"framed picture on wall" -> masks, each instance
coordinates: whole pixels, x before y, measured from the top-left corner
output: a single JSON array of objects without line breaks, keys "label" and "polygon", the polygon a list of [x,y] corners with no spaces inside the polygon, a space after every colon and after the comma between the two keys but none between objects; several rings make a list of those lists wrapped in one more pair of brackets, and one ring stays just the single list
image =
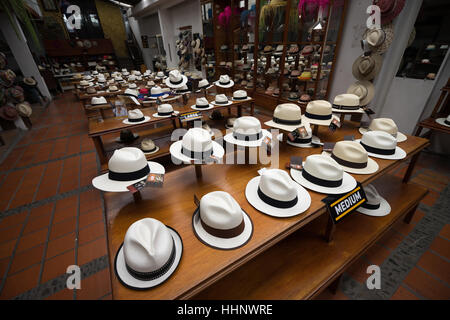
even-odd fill
[{"label": "framed picture on wall", "polygon": [[58,8],[55,2],[55,0],[41,0],[42,6],[45,11],[58,11]]}]

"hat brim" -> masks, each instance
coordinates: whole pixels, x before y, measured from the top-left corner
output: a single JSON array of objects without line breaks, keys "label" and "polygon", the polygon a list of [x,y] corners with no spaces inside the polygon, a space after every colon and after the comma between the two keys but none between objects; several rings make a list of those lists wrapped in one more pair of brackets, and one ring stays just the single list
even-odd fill
[{"label": "hat brim", "polygon": [[[301,123],[296,125],[288,125],[277,123],[272,120],[265,122],[264,124],[268,126],[286,131],[291,132],[300,127],[304,125],[304,124]],[[303,120],[302,121],[303,123]]]},{"label": "hat brim", "polygon": [[[377,46],[373,46],[369,44],[369,48],[370,47],[372,52],[375,53],[380,54],[384,54],[387,50],[393,41],[394,35],[393,23],[389,23],[382,26],[382,30],[383,30],[385,34],[385,38],[383,42]],[[363,35],[363,39],[367,39],[367,34],[370,30],[368,28]]]},{"label": "hat brim", "polygon": [[363,108],[359,108],[355,110],[351,110],[339,109],[332,108],[332,112],[335,113],[341,113],[345,114],[350,113],[357,113],[362,114],[365,112],[361,109]]},{"label": "hat brim", "polygon": [[388,215],[391,211],[391,207],[387,201],[384,198],[380,197],[380,207],[376,209],[372,209],[364,208],[360,206],[355,210],[358,212],[369,216],[380,217]]},{"label": "hat brim", "polygon": [[226,85],[220,84],[220,81],[218,81],[214,82],[215,85],[222,88],[230,88],[234,86],[234,81],[232,80],[230,80],[230,83]]},{"label": "hat brim", "polygon": [[209,107],[203,108],[197,108],[196,105],[192,105],[191,108],[192,109],[199,111],[209,110],[215,107],[214,106],[214,105],[210,103],[208,106]]},{"label": "hat brim", "polygon": [[188,81],[188,79],[185,75],[181,75],[182,79],[181,83],[177,84],[174,84],[170,82],[170,77],[167,77],[164,81],[167,86],[171,88],[176,89],[180,88],[185,85]]},{"label": "hat brim", "polygon": [[326,194],[340,194],[348,192],[352,190],[356,187],[357,183],[355,179],[349,174],[343,171],[343,181],[340,187],[326,187],[315,184],[307,180],[302,176],[302,170],[290,169],[290,173],[293,179],[298,183],[304,187],[313,191]]},{"label": "hat brim", "polygon": [[[137,182],[144,180],[147,176],[139,179],[128,181],[117,181],[109,179],[108,172],[97,177],[93,178],[92,183],[95,188],[107,192],[125,192],[129,191],[127,187]],[[150,173],[165,174],[165,168],[160,164],[156,162],[148,161],[148,164],[150,168]]]},{"label": "hat brim", "polygon": [[[172,116],[172,115],[161,116],[157,114],[159,113],[155,113],[154,112],[153,117],[158,118],[168,118]],[[175,111],[174,109],[173,114],[178,115],[179,113],[179,111]]]},{"label": "hat brim", "polygon": [[290,208],[280,208],[272,206],[262,201],[258,194],[258,188],[261,177],[258,176],[251,179],[248,183],[246,187],[245,194],[248,202],[256,209],[261,212],[265,214],[273,217],[284,218],[295,216],[300,214],[306,211],[310,207],[311,203],[311,198],[307,190],[306,190],[300,185],[294,182],[293,184],[297,190],[298,196],[298,201],[296,205]]},{"label": "hat brim", "polygon": [[222,238],[214,236],[207,232],[203,227],[200,216],[198,207],[193,215],[192,220],[192,225],[194,233],[199,240],[203,243],[213,248],[225,250],[229,250],[238,248],[246,244],[251,239],[253,232],[253,224],[251,219],[243,209],[242,211],[244,223],[244,229],[241,234],[235,237],[231,238]]},{"label": "hat brim", "polygon": [[213,84],[208,84],[208,85],[200,87],[198,87],[198,91],[197,89],[196,93],[201,92],[199,91],[203,89],[206,90],[211,88],[215,85]]},{"label": "hat brim", "polygon": [[139,124],[147,122],[151,119],[149,116],[145,116],[145,119],[139,122],[131,122],[127,119],[129,118],[123,120],[122,123],[126,124],[131,125]]},{"label": "hat brim", "polygon": [[435,123],[437,123],[444,126],[449,127],[450,127],[450,125],[446,124],[445,122],[446,118],[438,118],[434,120],[437,122]]},{"label": "hat brim", "polygon": [[152,99],[156,100],[158,98],[164,99],[168,97],[169,95],[170,94],[165,94],[157,97],[153,96],[150,96],[147,98]]},{"label": "hat brim", "polygon": [[[374,160],[370,158],[368,158],[367,166],[364,168],[355,168],[344,166],[340,164],[344,171],[349,173],[358,174],[372,174],[378,171],[379,167],[378,163]],[[329,156],[331,156],[331,152],[322,152],[322,155]]]},{"label": "hat brim", "polygon": [[237,102],[241,102],[246,101],[252,99],[252,98],[248,96],[244,99],[235,99],[233,96],[231,100]]},{"label": "hat brim", "polygon": [[213,101],[210,103],[216,106],[228,106],[232,104],[233,102],[229,100],[228,100],[226,104],[219,104],[214,101]]},{"label": "hat brim", "polygon": [[[404,159],[406,156],[406,152],[401,148],[397,146],[396,145],[395,152],[395,153],[391,155],[387,155],[377,154],[369,152],[368,153],[369,156],[382,159],[393,160],[397,160]],[[362,140],[360,139],[358,139],[353,141],[357,142],[359,142]]]},{"label": "hat brim", "polygon": [[124,255],[123,250],[123,242],[117,253],[115,258],[114,265],[115,273],[120,282],[126,287],[132,289],[139,290],[143,290],[151,288],[159,285],[169,279],[171,275],[175,272],[180,262],[183,252],[183,245],[182,240],[180,236],[175,230],[170,227],[168,227],[170,233],[174,241],[175,251],[175,255],[174,260],[171,266],[166,273],[155,279],[147,281],[138,279],[132,276],[128,271],[126,267]]},{"label": "hat brim", "polygon": [[225,141],[231,144],[248,147],[260,147],[263,140],[266,136],[272,138],[272,136],[270,132],[264,129],[262,129],[262,135],[261,139],[253,141],[245,141],[239,140],[234,138],[233,133],[226,134],[224,138]]},{"label": "hat brim", "polygon": [[356,90],[358,84],[363,86],[366,87],[367,91],[367,95],[362,99],[360,97],[360,104],[361,106],[365,106],[369,104],[373,99],[375,94],[375,89],[373,83],[369,81],[363,80],[361,81],[357,81],[351,85],[350,86],[347,90],[347,93],[353,94],[357,95],[355,93],[355,88]]},{"label": "hat brim", "polygon": [[[397,132],[397,138],[396,136],[397,143],[403,142],[407,140],[407,136],[404,134],[400,132]],[[359,130],[360,133],[363,134],[369,131],[367,128],[360,127]]]},{"label": "hat brim", "polygon": [[320,138],[319,138],[316,136],[312,136],[312,141],[308,143],[304,144],[302,143],[298,143],[292,142],[289,140],[286,141],[287,144],[295,147],[304,148],[311,148],[315,146],[312,143],[313,141],[319,143],[320,143]]},{"label": "hat brim", "polygon": [[147,152],[141,149],[145,155],[150,155],[158,152],[160,149],[157,145],[156,147],[153,151]]},{"label": "hat brim", "polygon": [[[180,140],[175,142],[171,145],[169,150],[171,155],[175,158],[185,163],[190,164],[192,160],[193,161],[198,161],[198,160],[188,157],[185,155],[181,153],[182,145],[182,140]],[[212,141],[213,151],[213,155],[219,159],[223,158],[225,152],[223,147],[218,143],[214,141]]]},{"label": "hat brim", "polygon": [[364,75],[359,72],[358,66],[361,61],[364,57],[365,56],[359,56],[355,61],[352,66],[352,73],[354,77],[358,80],[372,80],[377,76],[381,69],[383,60],[381,56],[381,55],[374,53],[370,56],[374,59],[375,65],[373,69],[370,73]]},{"label": "hat brim", "polygon": [[304,115],[302,115],[302,123],[304,123],[306,122],[310,124],[318,125],[329,126],[331,123],[333,117],[332,116],[329,120],[325,120],[311,119],[309,118]]}]

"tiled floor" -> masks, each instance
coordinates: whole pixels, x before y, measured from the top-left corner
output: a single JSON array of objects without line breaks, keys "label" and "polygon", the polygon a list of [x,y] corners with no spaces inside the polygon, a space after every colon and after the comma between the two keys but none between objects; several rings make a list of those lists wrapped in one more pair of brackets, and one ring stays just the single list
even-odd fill
[{"label": "tiled floor", "polygon": [[[87,122],[80,104],[70,92],[56,98],[46,109],[36,110],[33,116],[33,129],[23,135],[9,152],[8,147],[0,147],[0,153],[8,155],[0,165],[0,299],[111,299],[110,275],[107,252],[104,215],[101,194],[90,186],[90,182],[97,172],[97,162],[93,144],[87,136]],[[369,264],[382,264],[392,256],[414,231],[416,226],[432,212],[436,203],[440,203],[440,196],[450,182],[450,170],[447,158],[423,154],[411,181],[424,185],[431,191],[424,200],[410,225],[399,223],[345,273],[340,288],[334,296],[326,289],[318,298],[324,299],[361,299],[346,288],[348,283],[363,285],[368,277],[365,271]],[[432,239],[429,245],[404,278],[400,279],[396,290],[388,297],[392,299],[450,299],[450,227],[448,219]],[[81,266],[82,280],[82,289],[75,292],[66,289],[66,268],[73,264]],[[406,167],[399,167],[395,174],[402,176]]]}]

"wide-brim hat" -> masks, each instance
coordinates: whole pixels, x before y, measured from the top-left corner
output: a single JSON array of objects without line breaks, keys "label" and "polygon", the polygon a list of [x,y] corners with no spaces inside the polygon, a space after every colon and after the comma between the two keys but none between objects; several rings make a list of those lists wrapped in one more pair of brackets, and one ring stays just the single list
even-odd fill
[{"label": "wide-brim hat", "polygon": [[164,115],[164,116],[157,114],[159,113],[155,113],[154,112],[153,117],[160,118],[167,118],[172,116],[173,113],[175,115],[178,115],[179,113],[179,111],[175,111],[175,109],[172,114],[171,114],[169,115]]},{"label": "wide-brim hat", "polygon": [[258,176],[251,179],[248,183],[245,190],[245,194],[248,202],[256,209],[261,212],[267,215],[280,218],[285,218],[295,216],[300,214],[306,211],[310,207],[311,203],[311,198],[307,190],[298,184],[293,181],[293,185],[297,190],[297,194],[298,200],[296,204],[292,207],[288,208],[281,208],[270,205],[262,200],[258,194],[259,184],[261,177],[262,176]]},{"label": "wide-brim hat", "polygon": [[233,132],[226,134],[224,138],[225,141],[231,144],[248,147],[257,147],[261,146],[261,144],[265,137],[269,137],[272,138],[272,137],[271,133],[267,130],[262,128],[261,133],[261,138],[257,140],[252,141],[248,141],[240,140],[235,138]]},{"label": "wide-brim hat", "polygon": [[364,112],[365,111],[361,108],[359,108],[354,110],[342,109],[338,109],[334,107],[332,109],[333,114],[334,113],[359,113],[363,114]]},{"label": "wide-brim hat", "polygon": [[[300,127],[304,125],[305,124],[300,123],[291,125],[279,123],[275,122],[272,118],[272,120],[265,122],[264,124],[268,126],[286,131],[291,132]],[[303,119],[300,119],[301,122],[303,122]]]},{"label": "wide-brim hat", "polygon": [[379,207],[375,209],[371,209],[363,207],[362,205],[357,208],[356,211],[358,212],[369,216],[380,217],[388,215],[391,211],[391,207],[387,200],[380,196],[379,201],[380,199]]},{"label": "wide-brim hat", "polygon": [[210,103],[209,103],[207,107],[203,108],[199,108],[195,105],[191,105],[191,109],[193,109],[199,111],[209,110],[215,107],[214,106],[214,105]]},{"label": "wide-brim hat", "polygon": [[142,120],[138,122],[130,122],[128,118],[123,120],[122,123],[132,125],[148,122],[151,118],[148,116],[144,116],[144,120]]},{"label": "wide-brim hat", "polygon": [[[407,140],[407,136],[404,134],[398,131],[397,134],[396,139],[398,143],[403,142]],[[360,127],[359,130],[360,133],[363,134],[369,131],[368,128],[366,128]]]},{"label": "wide-brim hat", "polygon": [[348,192],[352,190],[356,187],[357,183],[355,179],[349,174],[345,172],[343,172],[342,184],[338,187],[327,187],[316,184],[311,182],[303,177],[301,170],[291,169],[290,173],[293,179],[298,183],[304,187],[313,191],[326,194],[340,194]]},{"label": "wide-brim hat", "polygon": [[16,109],[13,106],[7,105],[0,107],[0,117],[6,120],[13,121],[18,118],[18,113]]},{"label": "wide-brim hat", "polygon": [[[354,77],[358,80],[372,80],[377,76],[381,69],[383,60],[382,61],[382,56],[376,53],[372,53],[372,54],[368,56],[364,56],[364,55],[358,57],[355,61],[352,66],[352,73]],[[373,66],[373,68],[368,72],[364,74],[360,71],[359,67],[360,65],[364,60],[368,60]]]},{"label": "wide-brim hat", "polygon": [[[396,146],[394,154],[389,155],[385,155],[376,153],[373,153],[368,151],[368,155],[372,157],[383,159],[392,160],[398,160],[402,159],[406,157],[406,152],[401,148],[397,146]],[[362,140],[360,139],[358,139],[356,140],[353,141],[359,142]]]},{"label": "wide-brim hat", "polygon": [[318,143],[320,143],[320,138],[317,138],[319,137],[313,135],[310,142],[304,143],[293,142],[288,139],[286,141],[287,144],[295,147],[304,148],[310,148],[314,147],[314,146],[313,142]]},{"label": "wide-brim hat", "polygon": [[312,124],[318,125],[329,126],[333,118],[333,116],[331,116],[331,118],[326,120],[312,119],[305,116],[307,115],[303,114],[302,117],[302,122],[303,124],[307,123],[311,125]]},{"label": "wide-brim hat", "polygon": [[[146,179],[147,176],[135,180],[125,181],[121,181],[111,180],[109,177],[109,173],[106,173],[99,176],[95,177],[92,181],[93,186],[98,189],[107,192],[125,192],[130,191],[126,188],[133,184],[142,180]],[[148,164],[150,169],[150,173],[163,174],[165,173],[165,168],[160,164],[156,162],[148,161]]]},{"label": "wide-brim hat", "polygon": [[[182,140],[181,140],[174,142],[170,147],[170,152],[173,157],[185,163],[186,163],[190,164],[192,160],[193,161],[198,161],[197,159],[191,158],[187,156],[182,153]],[[223,147],[218,143],[216,141],[212,141],[213,156],[220,159],[223,158],[225,152]]]},{"label": "wide-brim hat", "polygon": [[384,25],[390,22],[396,17],[397,17],[402,10],[405,4],[405,0],[376,0],[372,2],[374,3],[372,4],[377,5],[380,7],[380,12],[381,24]]},{"label": "wide-brim hat", "polygon": [[34,78],[29,77],[25,77],[23,80],[24,83],[30,86],[36,86],[37,84],[36,80],[32,79]]},{"label": "wide-brim hat", "polygon": [[164,99],[170,96],[169,95],[169,94],[162,92],[162,94],[158,96],[152,96],[151,93],[148,97],[148,98],[153,99],[157,100],[155,99],[159,98]]},{"label": "wide-brim hat", "polygon": [[234,81],[231,79],[228,80],[230,81],[226,84],[220,83],[220,80],[218,80],[215,82],[213,83],[217,86],[223,88],[230,88],[234,86]]},{"label": "wide-brim hat", "polygon": [[188,80],[188,79],[185,75],[179,74],[179,75],[181,79],[179,80],[180,82],[175,83],[171,82],[170,76],[170,72],[169,74],[169,77],[165,78],[165,80],[164,81],[167,86],[171,88],[176,89],[180,88],[187,84]]},{"label": "wide-brim hat", "polygon": [[[377,172],[379,168],[379,166],[377,162],[369,157],[368,159],[367,166],[364,168],[354,168],[346,166],[345,166],[341,164],[340,165],[343,169],[346,172],[356,174],[371,174]],[[327,152],[322,152],[322,155],[331,156],[331,153]]]},{"label": "wide-brim hat", "polygon": [[[380,45],[376,46],[372,46],[369,44],[370,50],[371,48],[372,53],[382,54],[385,53],[393,41],[394,37],[394,28],[392,23],[388,23],[388,24],[382,26],[382,29],[385,35],[384,40]],[[363,39],[365,39],[370,30],[371,29],[366,29],[365,33],[363,35]]]},{"label": "wide-brim hat", "polygon": [[351,85],[350,86],[347,90],[347,93],[354,94],[360,97],[360,104],[361,106],[365,106],[369,104],[373,99],[375,94],[375,88],[372,82],[365,80],[360,80],[362,81],[357,81]]},{"label": "wide-brim hat", "polygon": [[216,106],[227,106],[232,104],[234,103],[230,100],[228,100],[227,103],[218,103],[215,101],[211,101],[211,105],[212,104]]},{"label": "wide-brim hat", "polygon": [[167,227],[173,239],[174,243],[175,253],[173,259],[173,261],[167,271],[163,273],[158,277],[150,280],[144,280],[138,279],[130,274],[126,266],[123,247],[123,242],[116,255],[114,262],[114,267],[116,276],[119,280],[125,287],[138,290],[142,290],[151,288],[159,285],[166,281],[176,270],[180,262],[182,256],[183,250],[183,245],[182,240],[180,236],[175,230],[168,226]]},{"label": "wide-brim hat", "polygon": [[[445,123],[446,119],[447,118],[437,118],[436,120],[435,118],[436,123],[437,123],[444,126],[449,127],[450,127],[450,124]],[[399,140],[398,142],[400,142]],[[397,136],[398,138],[398,135]]]}]

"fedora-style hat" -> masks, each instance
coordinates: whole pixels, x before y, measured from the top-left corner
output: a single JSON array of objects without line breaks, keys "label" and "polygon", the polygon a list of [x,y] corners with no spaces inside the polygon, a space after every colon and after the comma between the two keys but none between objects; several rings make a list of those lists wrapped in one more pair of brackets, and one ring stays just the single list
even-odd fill
[{"label": "fedora-style hat", "polygon": [[450,127],[450,115],[448,116],[446,117],[448,118],[438,118],[434,120],[439,124],[449,127]]},{"label": "fedora-style hat", "polygon": [[325,100],[313,100],[308,103],[306,109],[305,113],[302,117],[302,121],[311,124],[328,126],[331,122],[332,118],[332,104]]},{"label": "fedora-style hat", "polygon": [[365,106],[369,104],[373,99],[375,94],[375,89],[373,83],[369,81],[365,80],[360,80],[362,81],[357,81],[354,83],[347,89],[347,93],[357,95],[359,98],[359,105],[361,106]]},{"label": "fedora-style hat", "polygon": [[395,137],[388,133],[383,131],[368,131],[363,134],[361,139],[355,140],[361,144],[367,151],[369,156],[383,159],[398,160],[402,159],[406,157],[406,152],[401,148],[397,146],[397,142]]},{"label": "fedora-style hat", "polygon": [[248,95],[247,97],[247,92],[244,90],[237,90],[233,92],[233,95],[232,100],[235,101],[240,101],[249,99]]},{"label": "fedora-style hat", "polygon": [[157,111],[158,112],[153,114],[154,117],[161,118],[171,117],[174,114],[179,114],[179,111],[174,111],[172,105],[168,104],[160,104],[162,105],[158,105]]},{"label": "fedora-style hat", "polygon": [[159,71],[158,71],[155,77],[155,78],[160,79],[166,78],[165,74],[163,73],[165,72]]},{"label": "fedora-style hat", "polygon": [[15,107],[18,112],[20,116],[25,117],[30,117],[32,113],[32,109],[29,103],[27,102],[22,102],[18,104]]},{"label": "fedora-style hat", "polygon": [[251,116],[244,116],[236,119],[233,124],[233,131],[225,135],[224,140],[229,143],[241,146],[252,147],[259,147],[266,136],[271,136],[270,132],[264,129],[261,129],[261,125],[260,120],[256,118]]},{"label": "fedora-style hat", "polygon": [[191,161],[195,161],[203,163],[213,155],[216,159],[221,159],[224,154],[224,149],[220,144],[212,140],[209,132],[201,128],[196,127],[189,129],[182,139],[173,143],[170,147],[170,153],[174,158],[187,163],[191,163]]},{"label": "fedora-style hat", "polygon": [[86,80],[81,80],[79,83],[80,86],[82,87],[86,87],[90,85],[90,82]]},{"label": "fedora-style hat", "polygon": [[251,219],[240,206],[237,202],[229,193],[222,191],[214,191],[205,195],[201,198],[199,207],[195,211],[192,218],[192,224],[194,232],[198,239],[203,243],[214,248],[227,250],[237,248],[246,244],[251,238],[253,231],[253,225]]},{"label": "fedora-style hat", "polygon": [[130,130],[129,129],[125,129],[120,131],[120,135],[114,140],[118,143],[130,143],[139,138],[139,135],[134,133]]},{"label": "fedora-style hat", "polygon": [[191,108],[195,110],[208,110],[213,108],[214,106],[214,105],[209,103],[207,99],[203,97],[199,98],[197,98],[196,101],[195,105],[192,105]]},{"label": "fedora-style hat", "polygon": [[137,98],[138,98],[139,94],[139,91],[136,89],[127,88],[124,92],[123,95],[127,96],[131,96]]},{"label": "fedora-style hat", "polygon": [[108,92],[115,92],[120,90],[116,87],[118,86],[112,85],[111,84],[108,88]]},{"label": "fedora-style hat", "polygon": [[274,111],[272,120],[265,122],[266,125],[272,127],[291,132],[292,131],[302,126],[302,118],[301,109],[298,105],[290,103],[284,103],[277,106]]},{"label": "fedora-style hat", "polygon": [[219,87],[225,88],[229,88],[233,86],[234,86],[234,81],[230,79],[228,75],[221,75],[218,81],[215,82],[215,85]]},{"label": "fedora-style hat", "polygon": [[99,97],[92,97],[91,101],[91,105],[100,105],[107,104],[107,101],[105,97],[101,96]]},{"label": "fedora-style hat", "polygon": [[248,201],[254,208],[263,213],[275,217],[291,217],[302,213],[310,207],[311,203],[311,198],[308,192],[301,186],[293,181],[284,170],[276,169],[266,169],[261,175],[254,178],[249,181],[246,187],[245,194]]},{"label": "fedora-style hat", "polygon": [[134,109],[128,111],[128,118],[123,120],[122,122],[125,124],[137,124],[147,122],[151,119],[150,118],[149,116],[144,116],[144,115],[140,109]]},{"label": "fedora-style hat", "polygon": [[177,89],[183,87],[188,82],[188,78],[184,75],[183,75],[177,70],[173,70],[169,72],[169,76],[165,79],[165,84],[169,87],[175,89]]},{"label": "fedora-style hat", "polygon": [[8,104],[1,107],[0,108],[0,117],[6,120],[13,121],[18,118],[18,113],[16,109],[12,106]]},{"label": "fedora-style hat", "polygon": [[391,208],[388,202],[381,196],[373,185],[369,183],[369,185],[363,187],[366,197],[367,201],[357,208],[356,211],[366,215],[379,217],[388,215],[391,211]]},{"label": "fedora-style hat", "polygon": [[198,89],[207,89],[211,87],[212,85],[211,86],[207,79],[203,79],[199,81],[198,85]]},{"label": "fedora-style hat", "polygon": [[359,102],[360,104],[360,100],[358,96],[354,94],[344,93],[346,94],[342,94],[336,95],[336,96],[333,102],[333,105],[332,112],[341,113],[364,113],[364,112],[360,107]]},{"label": "fedora-style hat", "polygon": [[228,130],[229,129],[234,127],[234,122],[235,122],[237,118],[233,117],[229,118],[228,118],[225,124],[225,126]]},{"label": "fedora-style hat", "polygon": [[36,86],[37,84],[36,80],[34,78],[30,77],[25,77],[23,80],[24,83],[29,86]]},{"label": "fedora-style hat", "polygon": [[407,140],[407,136],[404,134],[398,131],[398,127],[397,126],[393,120],[389,118],[377,118],[372,120],[368,128],[359,128],[359,133],[363,134],[368,131],[383,131],[388,133],[392,135],[397,141],[399,143]]},{"label": "fedora-style hat", "polygon": [[305,162],[303,164],[303,170],[290,169],[290,172],[293,179],[304,187],[317,192],[327,194],[339,194],[348,192],[355,188],[357,184],[356,180],[349,174],[345,172],[341,166],[335,160],[328,156],[316,154],[307,157]]},{"label": "fedora-style hat", "polygon": [[159,147],[155,145],[154,141],[152,139],[148,138],[144,138],[141,142],[140,148],[146,155],[153,154],[159,151]]},{"label": "fedora-style hat", "polygon": [[180,262],[183,251],[183,244],[180,235],[173,229],[164,225],[162,222],[152,218],[144,218],[133,223],[128,229],[125,235],[124,241],[120,247],[115,257],[114,265],[115,273],[120,282],[127,288],[139,290],[148,289],[157,286],[164,282],[175,272]]},{"label": "fedora-style hat", "polygon": [[405,0],[373,0],[373,4],[378,6],[380,9],[381,20],[381,24],[384,25],[392,21],[402,10],[404,6],[405,2]]},{"label": "fedora-style hat", "polygon": [[185,84],[178,89],[176,91],[177,94],[184,94],[189,93],[191,92],[186,84]]},{"label": "fedora-style hat", "polygon": [[363,35],[363,39],[366,40],[373,54],[374,53],[381,54],[385,53],[391,44],[394,38],[394,28],[392,22],[382,26],[382,28],[367,29]]},{"label": "fedora-style hat", "polygon": [[346,172],[357,174],[371,174],[376,172],[379,168],[377,162],[372,159],[368,157],[368,154],[364,147],[359,143],[354,141],[338,141],[335,145],[331,153],[325,152],[323,154],[331,156]]},{"label": "fedora-style hat", "polygon": [[286,140],[286,143],[292,146],[302,148],[309,148],[313,147],[313,142],[320,143],[320,139],[316,136],[313,136],[311,126],[307,123],[306,123],[302,126],[304,126],[307,134],[307,136],[303,138],[297,137],[292,141],[289,139]]},{"label": "fedora-style hat", "polygon": [[138,86],[134,83],[129,83],[128,86],[128,88],[132,89],[136,89],[137,87]]},{"label": "fedora-style hat", "polygon": [[158,99],[156,98],[161,97],[163,99],[167,98],[170,95],[162,91],[162,88],[158,86],[153,86],[150,91],[150,95],[149,98],[152,99]]},{"label": "fedora-style hat", "polygon": [[213,104],[218,106],[222,106],[231,105],[232,103],[232,101],[229,101],[227,96],[224,94],[218,94],[215,96],[215,100],[211,102]]},{"label": "fedora-style hat", "polygon": [[[95,88],[93,87],[89,87],[86,89],[86,93],[89,94],[95,94],[97,92]],[[91,103],[92,105],[92,101],[91,99]]]},{"label": "fedora-style hat", "polygon": [[381,69],[382,63],[382,59],[381,55],[375,53],[371,53],[373,54],[367,56],[363,55],[358,57],[353,64],[352,69],[352,73],[354,77],[358,80],[373,80],[378,73]]},{"label": "fedora-style hat", "polygon": [[146,85],[147,87],[151,87],[155,86],[155,82],[152,80],[148,80],[150,81],[147,81]]},{"label": "fedora-style hat", "polygon": [[142,180],[146,179],[149,173],[165,174],[165,168],[160,164],[155,162],[147,161],[145,156],[141,149],[133,147],[125,147],[120,149],[116,149],[113,154],[108,163],[108,168],[109,172],[96,177],[91,181],[94,187],[100,190],[108,192],[128,192],[127,186],[131,185]]}]

